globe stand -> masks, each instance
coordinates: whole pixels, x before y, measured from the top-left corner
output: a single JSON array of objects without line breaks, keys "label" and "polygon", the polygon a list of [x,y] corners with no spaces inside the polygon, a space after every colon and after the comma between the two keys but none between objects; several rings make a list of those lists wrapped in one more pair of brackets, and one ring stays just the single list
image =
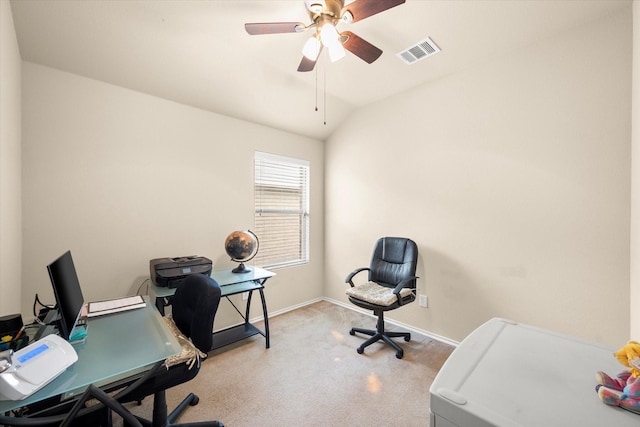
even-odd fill
[{"label": "globe stand", "polygon": [[241,262],[238,267],[235,268],[231,271],[234,273],[248,273],[252,271],[250,268],[248,268]]}]

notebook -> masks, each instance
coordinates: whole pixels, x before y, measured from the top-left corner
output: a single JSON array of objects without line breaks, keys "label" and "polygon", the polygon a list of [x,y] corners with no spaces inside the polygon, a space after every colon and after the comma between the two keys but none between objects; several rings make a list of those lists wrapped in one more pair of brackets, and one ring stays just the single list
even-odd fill
[{"label": "notebook", "polygon": [[145,307],[146,303],[140,295],[133,296],[102,301],[92,302],[88,303],[87,312],[87,317],[93,317],[141,308]]}]

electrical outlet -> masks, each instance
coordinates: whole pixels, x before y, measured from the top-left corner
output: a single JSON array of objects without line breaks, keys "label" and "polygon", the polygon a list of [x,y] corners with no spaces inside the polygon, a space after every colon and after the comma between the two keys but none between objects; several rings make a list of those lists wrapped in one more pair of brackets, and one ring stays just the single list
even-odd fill
[{"label": "electrical outlet", "polygon": [[420,295],[419,298],[419,305],[422,307],[428,307],[428,300],[426,295]]}]

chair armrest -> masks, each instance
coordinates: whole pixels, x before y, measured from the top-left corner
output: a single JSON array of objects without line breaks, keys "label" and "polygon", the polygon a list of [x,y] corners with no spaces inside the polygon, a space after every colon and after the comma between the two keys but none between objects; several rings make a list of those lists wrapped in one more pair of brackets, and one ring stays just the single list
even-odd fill
[{"label": "chair armrest", "polygon": [[415,291],[415,286],[406,286],[414,282],[420,277],[416,276],[412,276],[406,279],[405,279],[398,283],[398,285],[394,288],[393,293],[397,296],[399,305],[403,305],[402,300],[400,297],[400,292],[403,288],[407,288],[414,289]]},{"label": "chair armrest", "polygon": [[365,267],[363,268],[359,268],[350,273],[345,280],[345,283],[349,283],[351,287],[354,287],[354,285],[352,281],[355,275],[363,271],[370,271],[370,269],[369,267]]}]

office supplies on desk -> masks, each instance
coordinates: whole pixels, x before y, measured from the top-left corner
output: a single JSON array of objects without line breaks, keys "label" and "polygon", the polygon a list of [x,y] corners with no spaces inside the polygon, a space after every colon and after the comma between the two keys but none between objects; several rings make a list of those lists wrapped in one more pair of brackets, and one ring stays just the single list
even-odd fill
[{"label": "office supplies on desk", "polygon": [[81,325],[75,328],[74,329],[74,333],[69,338],[68,342],[69,342],[73,345],[84,343],[86,340],[88,333],[87,329],[87,325],[85,324],[86,325]]},{"label": "office supplies on desk", "polygon": [[0,337],[9,336],[14,337],[16,332],[20,330],[23,325],[22,318],[20,314],[12,314],[10,315],[0,316]]},{"label": "office supplies on desk", "polygon": [[21,314],[14,314],[0,317],[0,351],[9,349],[13,350],[17,350],[23,347],[29,339],[23,334],[25,326],[23,324]]},{"label": "office supplies on desk", "polygon": [[140,295],[127,297],[109,300],[93,302],[88,303],[87,312],[87,317],[92,317],[136,309],[145,307],[146,303]]},{"label": "office supplies on desk", "polygon": [[34,393],[57,377],[79,359],[73,347],[64,339],[56,335],[49,335],[35,342],[14,353],[11,357],[10,366],[0,374],[0,400],[22,400]]}]

